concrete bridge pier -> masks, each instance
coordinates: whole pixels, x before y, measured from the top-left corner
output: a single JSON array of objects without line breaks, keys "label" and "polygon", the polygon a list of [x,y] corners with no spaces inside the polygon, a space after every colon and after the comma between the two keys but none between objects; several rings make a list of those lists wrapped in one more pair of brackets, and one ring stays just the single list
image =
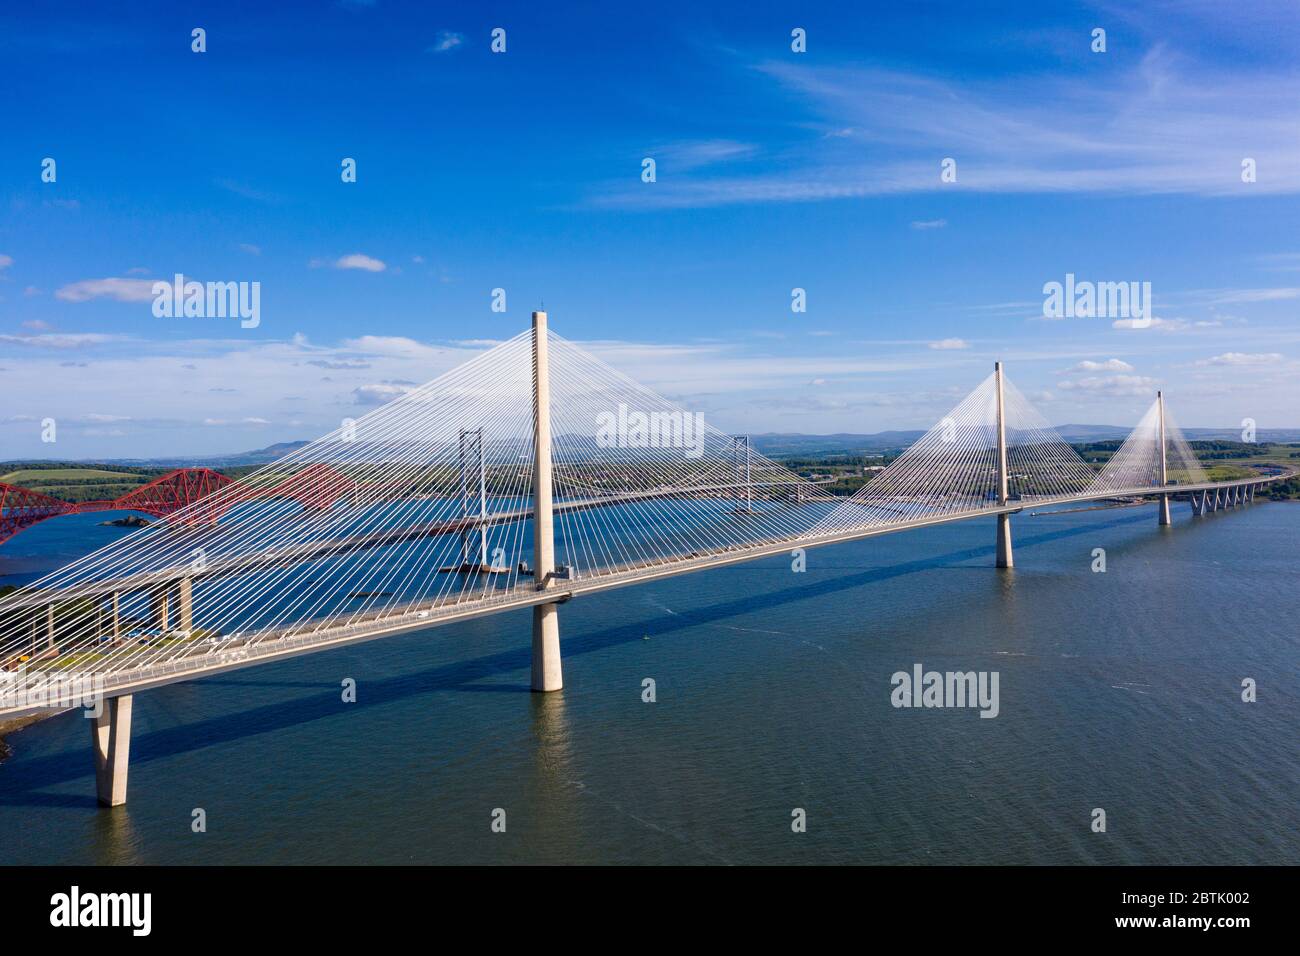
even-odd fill
[{"label": "concrete bridge pier", "polygon": [[161,632],[166,632],[169,628],[169,595],[167,586],[164,584],[159,586],[152,600],[155,624]]},{"label": "concrete bridge pier", "polygon": [[[539,311],[532,314],[533,333],[534,439],[534,574],[537,590],[546,590],[553,586],[555,569],[554,552],[549,368],[546,312]],[[563,685],[558,623],[558,605],[554,603],[534,605],[533,612],[531,677],[531,689],[536,692],[559,691]]]},{"label": "concrete bridge pier", "polygon": [[1160,513],[1159,518],[1159,525],[1164,526],[1168,526],[1172,524],[1170,507],[1170,496],[1161,494],[1159,504]]},{"label": "concrete bridge pier", "polygon": [[179,580],[177,591],[178,605],[179,628],[186,631],[193,631],[193,580],[189,577],[184,577]]},{"label": "concrete bridge pier", "polygon": [[999,514],[998,518],[997,537],[997,557],[996,566],[1000,568],[1010,568],[1014,567],[1011,533],[1010,514]]},{"label": "concrete bridge pier", "polygon": [[91,723],[92,746],[94,754],[97,794],[99,803],[106,807],[123,805],[126,801],[132,709],[133,699],[132,694],[104,699],[101,703],[101,712]]}]

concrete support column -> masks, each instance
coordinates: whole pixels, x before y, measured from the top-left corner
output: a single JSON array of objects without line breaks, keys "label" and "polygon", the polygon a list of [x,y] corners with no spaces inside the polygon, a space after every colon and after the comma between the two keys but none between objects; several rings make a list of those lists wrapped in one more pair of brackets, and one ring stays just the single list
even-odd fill
[{"label": "concrete support column", "polygon": [[[533,339],[534,468],[534,573],[538,590],[548,590],[553,584],[555,565],[554,556],[549,368],[546,312],[532,313]],[[558,691],[563,686],[558,623],[558,605],[551,603],[533,606],[531,689],[537,692]]]},{"label": "concrete support column", "polygon": [[[997,477],[998,485],[997,492],[999,505],[1006,505],[1009,499],[1009,479],[1007,459],[1003,373],[1001,362],[995,362],[998,473]],[[1010,514],[998,514],[997,523],[996,564],[997,568],[1012,568],[1014,564],[1011,535]]]},{"label": "concrete support column", "polygon": [[112,616],[112,632],[113,642],[115,645],[121,643],[120,613],[120,596],[119,592],[113,592],[111,600]]},{"label": "concrete support column", "polygon": [[[1159,409],[1159,427],[1160,459],[1159,478],[1162,487],[1168,487],[1167,464],[1167,450],[1164,405],[1162,392],[1158,390],[1157,397]],[[1168,526],[1172,524],[1168,494],[1160,495],[1159,511],[1159,525]]]},{"label": "concrete support column", "polygon": [[191,577],[185,577],[180,580],[178,587],[178,606],[179,628],[188,631],[193,631],[193,583]]},{"label": "concrete support column", "polygon": [[126,802],[132,707],[133,699],[131,695],[126,695],[102,700],[100,715],[91,721],[92,746],[94,754],[97,794],[100,805],[108,807],[121,805]]},{"label": "concrete support column", "polygon": [[158,590],[153,596],[153,604],[155,624],[161,631],[166,632],[169,628],[169,595],[167,586],[164,584],[159,586]]},{"label": "concrete support column", "polygon": [[1014,567],[1011,533],[1010,515],[1001,513],[998,517],[997,532],[997,555],[996,566],[1000,568],[1010,568]]}]

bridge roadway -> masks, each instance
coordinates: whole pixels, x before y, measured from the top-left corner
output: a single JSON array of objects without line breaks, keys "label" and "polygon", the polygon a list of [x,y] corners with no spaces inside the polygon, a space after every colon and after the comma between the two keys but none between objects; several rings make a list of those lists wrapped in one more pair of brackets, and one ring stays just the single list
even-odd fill
[{"label": "bridge roadway", "polygon": [[[387,609],[382,614],[310,630],[311,620],[280,630],[250,632],[237,639],[223,638],[217,646],[197,643],[192,652],[168,662],[96,673],[103,678],[102,694],[110,698],[310,653],[541,604],[562,603],[576,597],[689,573],[732,565],[787,552],[797,547],[805,549],[975,518],[1017,513],[1025,509],[1111,499],[1151,497],[1157,503],[1160,496],[1261,486],[1294,476],[1290,472],[1227,482],[1130,488],[1080,495],[1026,498],[1009,503],[813,535],[791,536],[706,555],[690,554],[674,561],[604,570],[591,577],[564,581],[539,590],[535,585],[467,596],[467,591],[435,601],[418,603]],[[13,717],[70,705],[47,701],[39,705],[4,703],[4,686],[0,684],[0,717]],[[517,520],[531,513],[530,508],[502,516],[502,520]],[[599,506],[589,500],[570,503],[573,508]],[[146,647],[126,645],[123,658]],[[100,665],[114,665],[111,654]],[[155,583],[168,577],[149,576]],[[449,532],[424,530],[425,534]]]},{"label": "bridge roadway", "polygon": [[[265,567],[268,556],[285,564],[306,562],[316,557],[351,552],[530,519],[534,511],[529,507],[435,522],[427,522],[407,528],[388,529],[339,538],[310,541],[282,549],[274,555],[258,552],[211,560],[200,570],[184,565],[60,589],[55,592],[31,591],[4,602],[3,608],[42,607],[52,602],[141,590],[186,578],[193,580],[236,575],[248,569],[259,570]],[[572,513],[623,504],[693,495],[772,487],[792,489],[799,487],[790,482],[753,482],[748,484],[722,484],[656,489],[583,499],[563,500],[553,503],[555,514]],[[833,502],[834,498],[828,496],[824,501]]]}]

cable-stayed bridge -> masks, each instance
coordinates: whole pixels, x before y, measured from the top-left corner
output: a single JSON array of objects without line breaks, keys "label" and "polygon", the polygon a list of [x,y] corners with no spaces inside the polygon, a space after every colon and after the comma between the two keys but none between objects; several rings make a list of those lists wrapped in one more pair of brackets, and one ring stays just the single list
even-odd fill
[{"label": "cable-stayed bridge", "polygon": [[1287,474],[1210,483],[1160,396],[1100,472],[1085,463],[1004,376],[1001,365],[920,439],[851,498],[839,498],[754,451],[745,437],[729,436],[548,330],[545,313],[535,313],[532,329],[244,478],[220,484],[161,519],[0,599],[0,717],[74,706],[103,698],[91,726],[100,801],[108,806],[125,802],[132,694],[167,684],[507,610],[532,608],[532,687],[539,692],[561,689],[559,604],[587,594],[791,551],[976,517],[997,517],[996,565],[1013,567],[1011,515],[1025,509],[1093,501],[1149,499],[1157,504],[1159,524],[1170,524],[1170,500],[1187,497],[1195,514],[1252,501],[1257,487]]}]

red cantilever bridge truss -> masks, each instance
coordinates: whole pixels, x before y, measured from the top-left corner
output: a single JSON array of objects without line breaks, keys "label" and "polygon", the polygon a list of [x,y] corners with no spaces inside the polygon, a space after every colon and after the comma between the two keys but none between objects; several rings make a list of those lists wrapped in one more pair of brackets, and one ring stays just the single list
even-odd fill
[{"label": "red cantilever bridge truss", "polygon": [[[258,497],[288,497],[300,500],[306,509],[327,508],[336,500],[353,490],[353,481],[328,466],[312,465],[271,487],[255,488],[234,485],[234,480],[210,468],[182,468],[166,473],[117,498],[73,503],[0,481],[0,544],[38,522],[62,515],[106,511],[140,511],[159,518],[166,518],[211,495],[211,508],[204,508],[201,516],[187,515],[187,520],[215,521],[235,504]],[[217,495],[222,489],[229,489],[225,494]]]}]

